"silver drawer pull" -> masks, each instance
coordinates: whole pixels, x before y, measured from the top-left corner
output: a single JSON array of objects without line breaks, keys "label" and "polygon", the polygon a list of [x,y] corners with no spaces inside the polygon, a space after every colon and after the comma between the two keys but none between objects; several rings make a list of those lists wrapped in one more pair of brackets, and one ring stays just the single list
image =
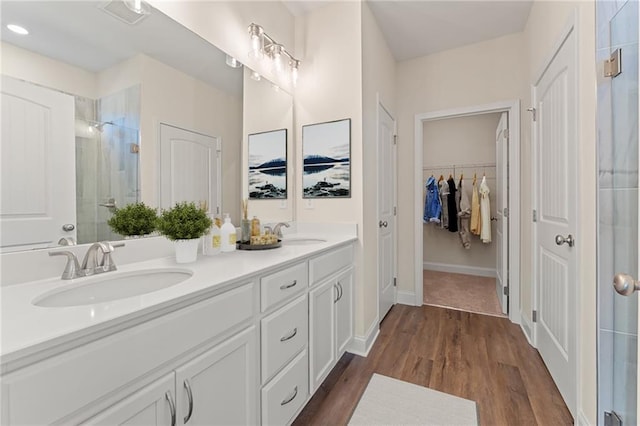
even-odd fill
[{"label": "silver drawer pull", "polygon": [[294,328],[290,334],[286,336],[282,337],[281,337],[280,341],[283,342],[287,341],[291,339],[295,336],[296,336],[297,332],[297,328]]},{"label": "silver drawer pull", "polygon": [[282,407],[283,406],[289,403],[294,400],[297,395],[298,391],[297,385],[293,391],[293,395],[288,398],[287,398],[281,402]]},{"label": "silver drawer pull", "polygon": [[184,417],[183,422],[185,424],[189,421],[193,413],[193,397],[191,387],[188,379],[185,379],[183,384],[185,389],[187,393],[189,403],[188,406],[188,414]]},{"label": "silver drawer pull", "polygon": [[294,280],[291,284],[279,286],[281,290],[285,290],[293,287],[297,285],[297,280]]},{"label": "silver drawer pull", "polygon": [[176,426],[176,412],[175,405],[173,399],[173,397],[170,391],[165,392],[165,397],[169,404],[170,411],[171,417],[171,426]]}]

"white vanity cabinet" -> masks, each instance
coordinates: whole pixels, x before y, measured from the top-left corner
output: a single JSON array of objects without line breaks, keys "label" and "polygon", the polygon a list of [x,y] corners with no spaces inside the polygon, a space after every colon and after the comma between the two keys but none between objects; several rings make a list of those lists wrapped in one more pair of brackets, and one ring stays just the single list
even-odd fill
[{"label": "white vanity cabinet", "polygon": [[348,246],[326,254],[317,258],[310,260],[310,271],[313,279],[313,273],[324,278],[317,284],[313,284],[309,296],[310,338],[310,392],[314,393],[346,350],[353,337],[353,288],[352,247]]}]

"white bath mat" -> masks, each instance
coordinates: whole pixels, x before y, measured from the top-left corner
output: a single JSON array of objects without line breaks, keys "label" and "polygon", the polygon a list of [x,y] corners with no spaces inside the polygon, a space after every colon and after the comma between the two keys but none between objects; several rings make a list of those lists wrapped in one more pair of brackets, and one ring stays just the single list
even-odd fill
[{"label": "white bath mat", "polygon": [[477,407],[476,402],[377,374],[374,373],[349,422],[350,425],[438,425],[457,426],[478,425]]}]

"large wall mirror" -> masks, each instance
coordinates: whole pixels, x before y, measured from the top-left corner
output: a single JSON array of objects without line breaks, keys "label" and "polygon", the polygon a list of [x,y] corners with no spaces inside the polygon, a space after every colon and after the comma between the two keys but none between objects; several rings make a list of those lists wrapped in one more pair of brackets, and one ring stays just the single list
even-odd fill
[{"label": "large wall mirror", "polygon": [[[292,98],[287,92],[272,90],[270,82],[250,80],[251,70],[230,67],[225,53],[152,7],[147,15],[135,15],[122,1],[3,1],[1,6],[2,102],[2,162],[0,218],[3,252],[56,246],[61,237],[73,237],[80,243],[123,238],[111,232],[106,222],[116,207],[139,201],[160,209],[182,200],[207,202],[213,214],[229,212],[235,224],[239,224],[241,199],[246,197],[245,187],[247,135],[259,130],[292,129]],[[292,190],[286,199],[277,205],[250,203],[251,213],[268,221],[293,220]],[[272,124],[252,112],[257,104],[264,111],[277,110]],[[29,35],[17,35],[6,28],[11,22],[27,28]],[[248,80],[261,86],[246,85]]]}]

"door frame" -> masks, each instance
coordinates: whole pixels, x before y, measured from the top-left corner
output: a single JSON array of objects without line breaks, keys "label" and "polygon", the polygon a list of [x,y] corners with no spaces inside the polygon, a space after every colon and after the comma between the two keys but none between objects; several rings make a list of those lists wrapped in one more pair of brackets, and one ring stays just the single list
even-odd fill
[{"label": "door frame", "polygon": [[[575,10],[559,34],[537,72],[535,73],[530,86],[530,96],[532,107],[536,106],[535,90],[547,70],[570,35],[574,33],[573,44],[574,42],[575,86],[576,98],[575,102],[576,114],[575,132],[578,142],[576,163],[576,188],[574,201],[576,206],[580,206],[580,172],[583,167],[579,161],[580,155],[580,105],[579,44],[578,39],[579,35],[578,20]],[[579,353],[581,341],[580,312],[581,288],[579,284],[579,272],[576,277],[575,296],[568,299],[575,304],[575,346],[576,405],[568,408],[577,420],[579,415],[582,395],[580,370],[581,364]],[[538,311],[539,307],[538,292],[538,258],[537,254],[538,238],[538,222],[534,222],[531,215],[532,230],[531,237],[532,262],[531,305],[533,311]],[[531,155],[532,159],[531,172],[531,183],[533,188],[537,183],[538,176],[537,169],[539,164],[538,151],[538,127],[531,117]],[[538,323],[529,320],[530,316],[523,315],[523,325],[527,326],[531,334],[525,333],[531,344],[537,348],[538,328]],[[577,268],[578,273],[582,253],[579,234],[575,245]],[[533,190],[530,195],[531,209],[538,211],[538,202],[537,191]],[[577,233],[581,228],[581,217],[578,210],[575,227]]]},{"label": "door frame", "polygon": [[[397,183],[398,179],[397,174],[397,120],[386,106],[382,100],[379,91],[376,95],[376,161],[376,179],[379,175],[378,165],[379,163],[379,151],[380,141],[378,129],[380,124],[379,117],[379,108],[381,108],[392,118],[394,125],[394,136],[396,140],[393,145],[393,154],[392,165],[393,169],[391,174],[393,179],[392,187],[393,191],[393,200],[394,208],[397,209],[398,202],[397,197]],[[393,233],[393,248],[394,252],[392,264],[393,273],[393,277],[397,279],[397,251],[398,253],[397,240],[398,229],[397,222],[397,210],[396,212],[392,231]],[[376,324],[379,325],[383,318],[380,315],[380,275],[376,273],[377,279],[376,288],[377,286],[376,297]],[[380,245],[379,240],[379,232],[376,231],[376,257],[378,265],[380,261],[379,255],[380,255],[379,249]],[[379,220],[379,200],[378,193],[376,190],[376,225]],[[394,305],[398,303],[398,291],[397,286],[394,286]]]},{"label": "door frame", "polygon": [[508,275],[509,289],[509,318],[513,323],[520,324],[521,313],[520,300],[520,247],[519,243],[520,229],[520,99],[487,104],[416,114],[414,122],[415,126],[414,177],[415,186],[414,201],[414,240],[415,266],[414,277],[415,305],[420,307],[423,303],[423,205],[422,200],[423,178],[422,174],[423,152],[423,125],[425,121],[471,116],[492,113],[507,112],[509,120],[509,191],[508,195],[509,223],[509,271]]}]

